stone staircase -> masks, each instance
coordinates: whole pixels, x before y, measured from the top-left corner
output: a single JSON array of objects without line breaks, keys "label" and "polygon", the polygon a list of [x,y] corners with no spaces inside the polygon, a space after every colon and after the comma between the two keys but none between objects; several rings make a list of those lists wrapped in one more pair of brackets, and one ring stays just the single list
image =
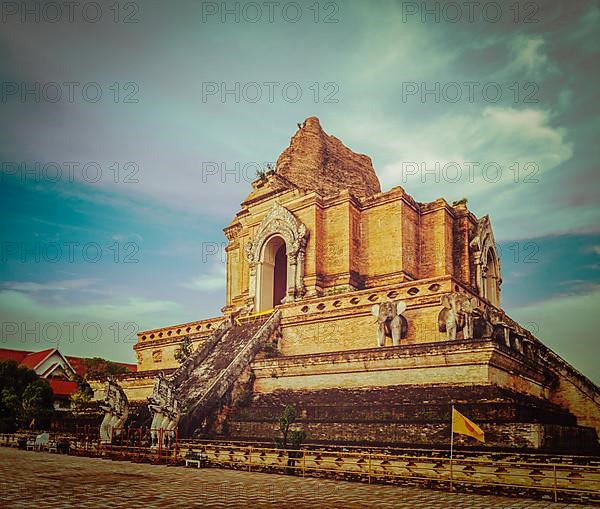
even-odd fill
[{"label": "stone staircase", "polygon": [[186,435],[191,433],[216,409],[221,399],[231,388],[242,372],[252,361],[265,342],[278,327],[281,313],[277,311],[270,315],[259,317],[240,323],[223,322],[204,345],[190,356],[190,357],[171,377],[177,393],[183,412],[180,429]]}]

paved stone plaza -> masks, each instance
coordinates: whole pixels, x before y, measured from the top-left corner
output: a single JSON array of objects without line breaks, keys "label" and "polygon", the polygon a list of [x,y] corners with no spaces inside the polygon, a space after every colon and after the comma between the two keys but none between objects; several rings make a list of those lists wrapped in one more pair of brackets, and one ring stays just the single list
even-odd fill
[{"label": "paved stone plaza", "polygon": [[190,469],[87,458],[20,451],[14,449],[0,448],[0,506],[4,508],[61,508],[188,508],[192,507],[213,508],[269,508],[292,507],[296,509],[329,508],[405,508],[409,509],[464,508],[472,509],[507,508],[519,509],[564,508],[582,508],[588,506],[489,496],[452,494],[441,491],[405,487],[374,485],[280,475],[216,469]]}]

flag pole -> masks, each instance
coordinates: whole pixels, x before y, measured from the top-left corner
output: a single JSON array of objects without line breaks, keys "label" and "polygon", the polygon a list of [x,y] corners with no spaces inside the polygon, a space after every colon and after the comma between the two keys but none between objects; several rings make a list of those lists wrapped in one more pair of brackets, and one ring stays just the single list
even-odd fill
[{"label": "flag pole", "polygon": [[450,490],[452,493],[453,489],[453,438],[454,430],[453,432],[454,426],[454,405],[452,405],[452,409],[451,411],[452,415],[451,420],[451,433],[450,456]]}]

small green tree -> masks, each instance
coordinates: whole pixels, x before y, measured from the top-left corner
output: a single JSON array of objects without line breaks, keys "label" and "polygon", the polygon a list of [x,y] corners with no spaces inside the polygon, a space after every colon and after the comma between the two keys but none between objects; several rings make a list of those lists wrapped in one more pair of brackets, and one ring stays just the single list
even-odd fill
[{"label": "small green tree", "polygon": [[15,431],[17,418],[20,412],[20,398],[19,396],[13,387],[3,387],[0,393],[0,432],[7,433],[11,433]]},{"label": "small green tree", "polygon": [[79,375],[75,374],[73,378],[77,383],[78,389],[70,397],[73,407],[77,409],[81,408],[87,405],[92,399],[94,394],[92,389],[88,382],[84,378]]},{"label": "small green tree", "polygon": [[276,442],[278,447],[284,449],[288,449],[288,438],[290,434],[290,428],[296,419],[296,408],[288,404],[284,409],[279,419],[279,426],[280,432],[282,436],[276,438]]},{"label": "small green tree", "polygon": [[296,408],[288,404],[284,409],[279,420],[279,425],[281,436],[275,439],[278,448],[288,450],[288,459],[287,463],[288,469],[288,473],[293,473],[293,469],[297,458],[301,458],[303,453],[298,450],[306,437],[304,430],[295,430],[291,428],[297,417]]},{"label": "small green tree", "polygon": [[43,426],[47,424],[53,412],[53,392],[48,382],[44,379],[38,379],[28,384],[23,393],[21,400],[22,412],[21,416],[25,423],[34,422]]},{"label": "small green tree", "polygon": [[266,180],[267,176],[267,171],[262,169],[257,169],[256,172],[256,177],[262,182]]},{"label": "small green tree", "polygon": [[266,342],[263,347],[263,351],[265,355],[266,358],[273,358],[279,356],[280,354],[276,344],[270,342]]},{"label": "small green tree", "polygon": [[35,371],[19,365],[14,361],[1,361],[0,366],[0,432],[14,432],[19,424],[28,424],[33,420],[40,425],[45,425],[53,413],[52,391],[48,383],[44,379],[39,379]]}]

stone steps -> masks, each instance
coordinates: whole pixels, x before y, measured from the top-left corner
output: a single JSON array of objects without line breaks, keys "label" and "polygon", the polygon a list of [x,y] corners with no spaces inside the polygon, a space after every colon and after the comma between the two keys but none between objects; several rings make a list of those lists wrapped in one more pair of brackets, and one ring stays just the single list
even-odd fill
[{"label": "stone steps", "polygon": [[266,339],[273,331],[279,322],[279,313],[265,317],[260,317],[248,322],[235,324],[212,345],[212,350],[207,350],[196,356],[193,360],[193,369],[183,366],[182,371],[189,375],[185,378],[175,376],[174,379],[181,382],[176,385],[181,404],[187,415],[182,418],[180,430],[184,436],[192,433],[216,408],[221,398],[233,385],[242,371],[248,366]]}]

